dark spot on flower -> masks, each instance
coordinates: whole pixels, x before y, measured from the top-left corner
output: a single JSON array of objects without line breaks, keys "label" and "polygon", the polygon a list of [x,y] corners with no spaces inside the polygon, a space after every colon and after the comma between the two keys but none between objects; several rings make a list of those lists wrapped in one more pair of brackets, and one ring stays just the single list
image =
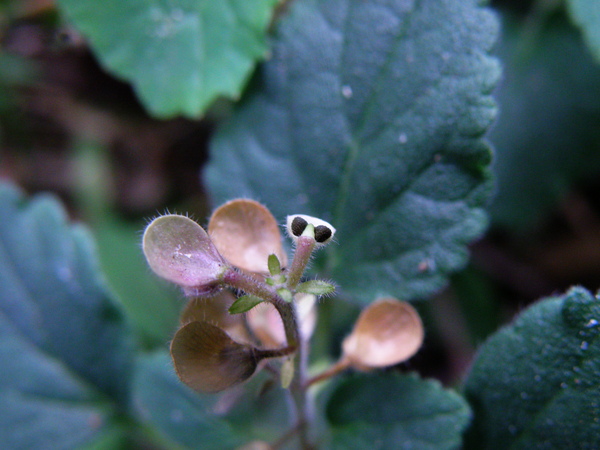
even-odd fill
[{"label": "dark spot on flower", "polygon": [[308,223],[306,220],[300,217],[295,217],[292,222],[291,226],[291,230],[294,236],[298,237],[299,236],[303,233]]},{"label": "dark spot on flower", "polygon": [[331,229],[324,225],[320,225],[316,227],[315,228],[315,238],[316,242],[321,243],[323,243],[327,241],[332,236],[332,232]]}]

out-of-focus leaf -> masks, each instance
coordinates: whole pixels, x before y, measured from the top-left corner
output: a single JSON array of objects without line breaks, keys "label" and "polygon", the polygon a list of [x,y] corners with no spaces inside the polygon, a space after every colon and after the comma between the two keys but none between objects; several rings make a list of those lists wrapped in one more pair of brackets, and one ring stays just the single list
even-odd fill
[{"label": "out-of-focus leaf", "polygon": [[58,4],[73,23],[89,40],[92,48],[102,63],[114,74],[132,83],[144,105],[156,116],[167,117],[180,114],[191,117],[199,117],[218,96],[238,97],[257,59],[264,57],[267,51],[266,32],[276,0],[230,0],[226,1],[192,0],[155,1],[151,0],[104,0],[100,2],[92,0],[58,0]]},{"label": "out-of-focus leaf", "polygon": [[586,39],[588,45],[598,61],[600,61],[600,3],[596,0],[568,0],[567,3],[570,12],[574,22],[580,27]]},{"label": "out-of-focus leaf", "polygon": [[466,244],[481,234],[487,222],[482,208],[490,192],[490,149],[481,138],[495,116],[495,104],[489,95],[499,75],[498,63],[487,55],[498,33],[495,16],[472,0],[419,1],[299,0],[292,3],[290,13],[281,21],[274,40],[273,57],[264,65],[259,90],[220,131],[212,143],[212,159],[205,177],[217,203],[239,196],[260,198],[280,219],[297,212],[323,218],[337,228],[336,242],[323,252],[320,262],[346,291],[364,304],[387,294],[407,300],[427,296],[445,284],[448,273],[463,266],[467,259]]},{"label": "out-of-focus leaf", "polygon": [[157,278],[149,269],[142,253],[140,231],[144,229],[144,224],[139,222],[126,222],[108,214],[95,224],[95,234],[98,244],[98,250],[104,273],[109,282],[144,342],[149,346],[164,345],[172,336],[178,324],[180,310],[182,305],[179,290]]},{"label": "out-of-focus leaf", "polygon": [[388,375],[367,375],[357,376],[341,383],[332,394],[327,407],[327,416],[332,428],[332,441],[329,448],[336,449],[423,449],[436,450],[458,448],[462,440],[462,433],[469,422],[470,410],[463,398],[452,391],[443,389],[437,381],[423,380],[413,375],[386,374]]},{"label": "out-of-focus leaf", "polygon": [[526,310],[510,325],[493,335],[480,349],[466,383],[466,393],[475,413],[470,436],[471,449],[499,449],[570,448],[591,449],[600,447],[600,339],[600,299],[582,288],[572,288],[566,295],[543,300]]},{"label": "out-of-focus leaf", "polygon": [[104,286],[90,238],[82,227],[69,225],[61,206],[52,197],[42,196],[30,201],[9,185],[0,185],[0,342],[0,358],[2,365],[0,372],[0,441],[8,448],[71,448],[89,444],[114,431],[117,411],[128,403],[128,387],[133,358],[131,334],[122,313]]},{"label": "out-of-focus leaf", "polygon": [[534,40],[526,39],[527,23],[518,23],[506,17],[504,21],[504,32],[499,52],[505,67],[503,80],[497,93],[500,110],[499,120],[491,130],[490,138],[496,149],[495,171],[497,175],[498,193],[491,208],[493,223],[517,230],[523,230],[541,220],[575,182],[600,171],[599,133],[600,107],[600,66],[594,63],[575,29],[560,18],[550,21]]},{"label": "out-of-focus leaf", "polygon": [[163,435],[173,442],[188,448],[207,450],[219,450],[232,449],[244,442],[229,423],[218,415],[218,395],[197,393],[186,387],[176,376],[171,360],[166,352],[157,353],[139,358],[133,385],[133,405],[143,421],[158,428]]}]

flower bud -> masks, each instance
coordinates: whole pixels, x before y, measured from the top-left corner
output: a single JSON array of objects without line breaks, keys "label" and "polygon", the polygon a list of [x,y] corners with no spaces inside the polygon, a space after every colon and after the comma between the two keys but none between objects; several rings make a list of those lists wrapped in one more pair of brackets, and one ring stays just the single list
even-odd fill
[{"label": "flower bud", "polygon": [[382,298],[374,302],[362,311],[351,334],[343,342],[343,357],[348,360],[353,367],[365,370],[372,368],[391,366],[406,360],[415,354],[422,345],[424,334],[421,320],[415,309],[408,302],[402,302],[392,298]]},{"label": "flower bud", "polygon": [[336,229],[329,223],[318,218],[306,215],[291,215],[287,217],[287,230],[290,237],[296,242],[298,238],[303,235],[309,235],[315,239],[317,246],[321,246],[325,245],[331,241],[336,231]]},{"label": "flower bud", "polygon": [[195,222],[187,217],[179,215],[169,214],[155,219],[147,226],[143,238],[143,250],[149,265],[157,275],[183,287],[184,291],[196,294],[214,291],[215,287],[220,284],[219,280],[229,266],[213,244],[204,229]]}]

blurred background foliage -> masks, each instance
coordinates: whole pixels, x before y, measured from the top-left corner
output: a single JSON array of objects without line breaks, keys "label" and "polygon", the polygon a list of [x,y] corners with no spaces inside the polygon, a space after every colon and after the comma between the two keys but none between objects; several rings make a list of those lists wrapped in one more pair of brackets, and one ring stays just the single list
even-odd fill
[{"label": "blurred background foliage", "polygon": [[[584,37],[575,7],[558,0],[498,0],[491,2],[503,21],[502,37],[496,51],[503,63],[504,74],[496,93],[500,115],[488,137],[495,148],[496,196],[489,208],[491,223],[487,235],[472,245],[472,261],[467,269],[453,276],[451,286],[421,308],[430,329],[424,350],[410,363],[411,367],[451,384],[460,378],[471,360],[476,345],[525,306],[540,298],[578,283],[594,291],[600,286],[600,54],[591,38]],[[140,233],[148,219],[166,210],[188,213],[202,222],[212,207],[199,175],[207,159],[207,145],[217,123],[230,114],[231,100],[217,99],[200,119],[159,119],[149,116],[129,85],[112,77],[100,66],[81,36],[61,17],[53,0],[2,0],[0,4],[0,178],[12,180],[28,192],[51,191],[61,197],[73,219],[87,223],[95,235],[104,272],[117,298],[122,301],[146,349],[163,347],[172,335],[180,308],[179,291],[157,280],[147,269],[139,247]],[[316,350],[338,340],[357,311],[354,306],[323,303],[322,314],[334,321],[331,336],[316,335]]]}]

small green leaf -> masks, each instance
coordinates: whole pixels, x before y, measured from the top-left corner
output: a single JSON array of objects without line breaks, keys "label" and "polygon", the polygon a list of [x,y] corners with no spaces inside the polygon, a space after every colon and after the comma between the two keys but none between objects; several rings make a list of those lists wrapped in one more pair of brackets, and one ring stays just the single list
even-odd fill
[{"label": "small green leaf", "polygon": [[289,303],[290,302],[294,299],[293,298],[292,294],[289,289],[285,288],[280,288],[276,290],[278,291],[277,292],[281,297],[282,299]]},{"label": "small green leaf", "polygon": [[482,139],[497,111],[490,94],[499,76],[499,64],[488,55],[496,39],[498,24],[494,15],[475,0],[401,2],[394,0],[300,0],[292,2],[289,13],[280,21],[274,40],[273,57],[263,66],[258,90],[211,141],[211,161],[206,170],[206,181],[217,203],[240,195],[260,197],[279,218],[297,212],[321,218],[336,227],[336,244],[322,252],[316,266],[330,269],[328,274],[363,304],[378,296],[393,296],[407,300],[426,297],[444,285],[449,273],[463,267],[468,258],[466,244],[481,234],[486,225],[485,204],[491,192],[490,149]]},{"label": "small green leaf", "polygon": [[[133,386],[133,404],[141,420],[158,429],[165,437],[178,444],[193,449],[211,450],[232,449],[243,443],[230,424],[218,416],[215,411],[220,397],[218,395],[197,393],[186,387],[176,376],[167,352],[157,352],[157,353],[139,358],[137,362]],[[173,445],[168,445],[164,448],[173,448]]]},{"label": "small green leaf", "polygon": [[574,23],[580,27],[590,49],[600,63],[600,3],[596,0],[568,0],[567,4]]},{"label": "small green leaf", "polygon": [[176,0],[158,2],[153,0],[104,0],[100,2],[89,0],[59,0],[58,4],[73,23],[89,40],[92,48],[104,66],[116,75],[132,83],[141,100],[151,113],[161,117],[168,117],[180,114],[190,117],[199,117],[218,96],[238,97],[257,59],[264,57],[267,51],[266,30],[271,19],[272,9],[278,0],[238,0],[220,1],[200,0],[196,1]]},{"label": "small green leaf", "polygon": [[331,395],[327,407],[327,417],[332,429],[331,449],[377,449],[408,448],[439,450],[458,448],[461,443],[461,436],[470,419],[470,409],[462,397],[452,391],[443,389],[437,381],[423,380],[414,375],[401,375],[390,373],[379,375],[367,375],[355,376],[342,382]]},{"label": "small green leaf", "polygon": [[281,264],[279,260],[275,254],[270,254],[268,258],[268,267],[270,275],[273,276],[279,275],[281,272]]},{"label": "small green leaf", "polygon": [[256,296],[252,295],[243,295],[236,300],[231,306],[228,310],[230,314],[236,314],[245,313],[264,301],[264,300]]},{"label": "small green leaf", "polygon": [[335,292],[335,285],[329,283],[322,280],[309,280],[298,285],[296,291],[298,292],[320,296],[323,295],[327,295],[331,294]]},{"label": "small green leaf", "polygon": [[576,441],[577,448],[600,448],[600,380],[598,376],[600,368],[600,299],[582,288],[572,288],[566,295],[542,300],[525,311],[510,325],[493,335],[480,349],[466,383],[466,395],[473,406],[474,419],[469,438],[472,448],[500,449],[511,448],[572,448]]},{"label": "small green leaf", "polygon": [[70,225],[62,208],[53,197],[40,195],[30,201],[14,188],[0,184],[0,321],[0,358],[2,365],[0,372],[0,429],[3,448],[76,448],[91,444],[115,433],[119,410],[126,409],[129,399],[129,386],[133,360],[132,334],[121,310],[104,285],[90,236],[82,227]]}]

